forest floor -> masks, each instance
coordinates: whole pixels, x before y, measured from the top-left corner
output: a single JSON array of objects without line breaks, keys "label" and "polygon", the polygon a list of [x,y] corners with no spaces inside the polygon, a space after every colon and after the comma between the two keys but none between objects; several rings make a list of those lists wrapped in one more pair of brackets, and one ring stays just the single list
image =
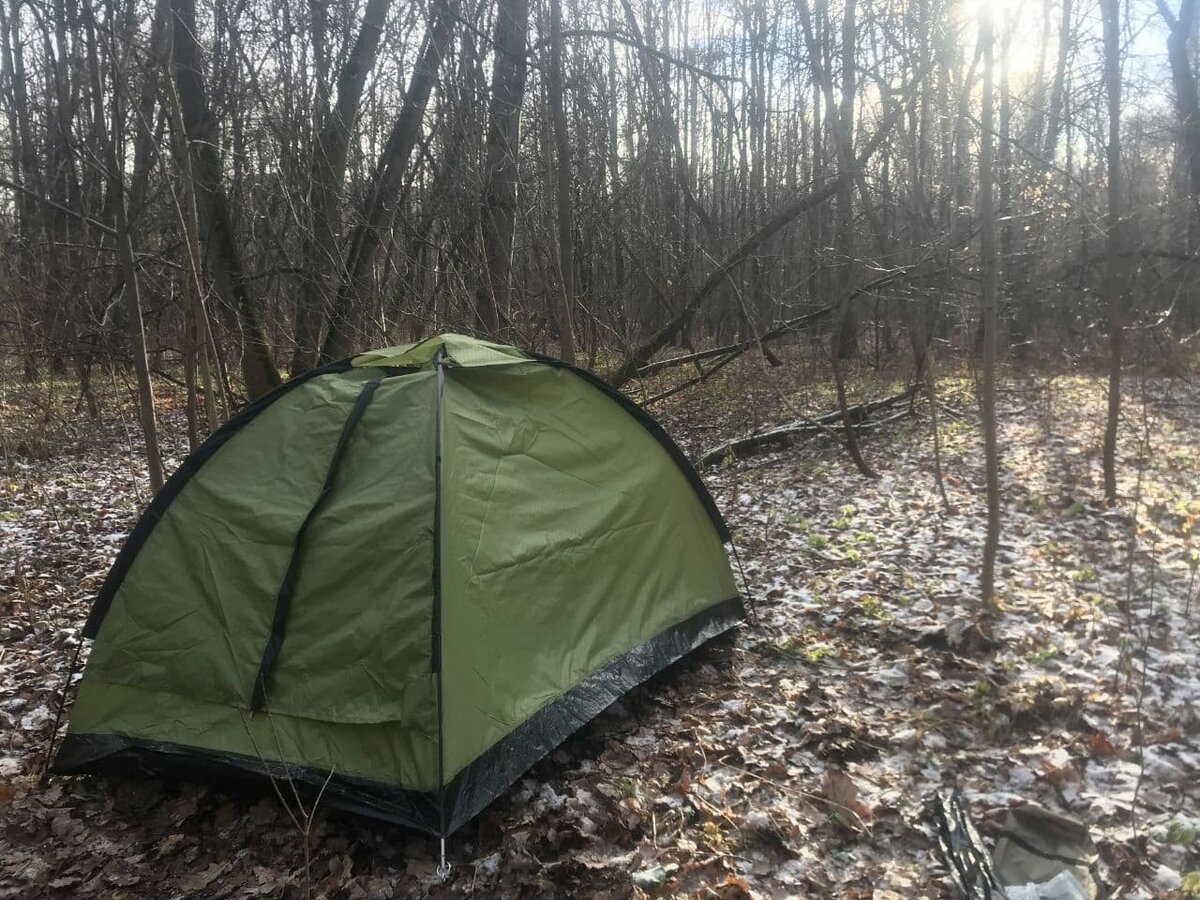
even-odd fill
[{"label": "forest floor", "polygon": [[[203,897],[790,897],[917,898],[950,896],[922,809],[922,797],[957,784],[986,836],[1014,803],[1037,802],[1080,818],[1090,826],[1113,897],[1200,897],[1200,839],[1200,598],[1196,598],[1200,521],[1200,383],[1131,379],[1120,443],[1121,502],[1110,509],[1099,501],[1104,384],[1093,376],[1011,373],[1002,384],[1003,526],[999,571],[1002,612],[984,631],[976,627],[984,518],[982,454],[976,409],[967,378],[945,380],[940,418],[947,510],[935,487],[929,406],[864,437],[863,449],[880,478],[864,479],[828,434],[703,472],[735,530],[758,620],[699,652],[625,698],[566,743],[448,843],[454,868],[444,884],[435,877],[435,842],[398,828],[318,810],[312,825],[307,869],[303,838],[276,797],[120,778],[61,778],[38,784],[61,686],[91,597],[148,495],[132,415],[113,406],[97,426],[73,411],[69,387],[0,390],[0,898],[90,896],[142,898]],[[751,429],[829,410],[832,392],[800,361],[763,374],[749,358],[657,413],[693,454]],[[185,447],[177,398],[167,397],[165,446],[176,465]],[[860,399],[891,393],[897,386],[864,374],[853,385]]]}]

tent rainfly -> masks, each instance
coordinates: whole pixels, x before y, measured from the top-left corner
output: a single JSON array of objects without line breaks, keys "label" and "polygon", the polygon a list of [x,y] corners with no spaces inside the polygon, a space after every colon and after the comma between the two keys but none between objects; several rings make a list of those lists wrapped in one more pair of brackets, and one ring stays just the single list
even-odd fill
[{"label": "tent rainfly", "polygon": [[188,778],[282,778],[336,806],[445,836],[469,820],[556,746],[621,695],[741,619],[742,607],[723,546],[730,534],[712,499],[679,448],[646,413],[591,374],[552,359],[471,338],[449,334],[336,362],[290,381],[230,420],[183,463],[138,522],[97,597],[83,633],[94,642],[54,770],[60,773],[145,772]]}]

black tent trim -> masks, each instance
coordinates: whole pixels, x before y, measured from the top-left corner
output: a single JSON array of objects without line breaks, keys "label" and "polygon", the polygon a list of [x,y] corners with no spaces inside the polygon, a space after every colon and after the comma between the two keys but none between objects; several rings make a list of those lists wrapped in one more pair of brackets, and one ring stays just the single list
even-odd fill
[{"label": "black tent trim", "polygon": [[435,836],[452,833],[480,812],[543,757],[623,695],[711,639],[731,629],[745,618],[740,596],[713,605],[617,657],[571,689],[543,707],[455,776],[445,788],[445,821],[438,791],[409,791],[374,781],[282,762],[112,734],[67,734],[50,771],[59,774],[147,773],[180,779],[235,780],[270,778],[289,780],[304,797],[322,797],[322,802],[336,808],[407,826]]},{"label": "black tent trim", "polygon": [[722,543],[729,543],[732,538],[731,531],[715,501],[686,454],[654,418],[625,394],[608,383],[593,372],[531,350],[522,350],[534,361],[571,372],[613,400],[659,442],[682,472],[705,509],[715,528]]}]

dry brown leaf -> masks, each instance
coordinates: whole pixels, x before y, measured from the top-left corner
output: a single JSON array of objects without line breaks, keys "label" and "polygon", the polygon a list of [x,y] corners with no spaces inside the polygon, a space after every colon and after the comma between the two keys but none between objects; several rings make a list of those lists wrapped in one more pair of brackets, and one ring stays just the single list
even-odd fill
[{"label": "dry brown leaf", "polygon": [[730,874],[717,886],[716,895],[724,900],[750,900],[753,896],[748,884],[740,878]]},{"label": "dry brown leaf", "polygon": [[1147,736],[1145,743],[1148,745],[1157,745],[1183,742],[1182,732],[1176,727],[1171,727],[1152,733]]},{"label": "dry brown leaf", "polygon": [[1070,761],[1059,764],[1049,758],[1044,758],[1041,763],[1041,775],[1049,782],[1054,785],[1060,785],[1070,782],[1076,782],[1080,780],[1080,776]]},{"label": "dry brown leaf", "polygon": [[859,788],[846,772],[830,771],[826,775],[822,785],[822,795],[836,806],[849,811],[859,818],[865,825],[873,819],[871,809],[859,799]]},{"label": "dry brown leaf", "polygon": [[197,892],[203,890],[229,868],[229,862],[223,863],[213,862],[204,869],[185,877],[180,880],[180,887],[186,892]]},{"label": "dry brown leaf", "polygon": [[1098,731],[1093,734],[1089,740],[1089,746],[1093,754],[1099,758],[1111,758],[1117,756],[1121,753],[1121,749],[1114,745],[1106,733],[1102,731]]}]

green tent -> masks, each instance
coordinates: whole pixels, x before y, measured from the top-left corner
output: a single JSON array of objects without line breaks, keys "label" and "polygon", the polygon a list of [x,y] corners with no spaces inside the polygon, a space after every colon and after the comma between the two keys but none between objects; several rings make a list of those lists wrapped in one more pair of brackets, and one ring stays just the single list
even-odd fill
[{"label": "green tent", "polygon": [[140,519],[101,590],[83,632],[94,641],[55,770],[61,773],[132,771],[191,777],[285,777],[331,804],[446,836],[476,814],[549,751],[628,690],[741,619],[742,607],[723,547],[730,534],[711,498],[678,447],[642,410],[588,372],[531,353],[454,334],[373,352],[313,371],[284,385],[231,420],[185,461]]}]

